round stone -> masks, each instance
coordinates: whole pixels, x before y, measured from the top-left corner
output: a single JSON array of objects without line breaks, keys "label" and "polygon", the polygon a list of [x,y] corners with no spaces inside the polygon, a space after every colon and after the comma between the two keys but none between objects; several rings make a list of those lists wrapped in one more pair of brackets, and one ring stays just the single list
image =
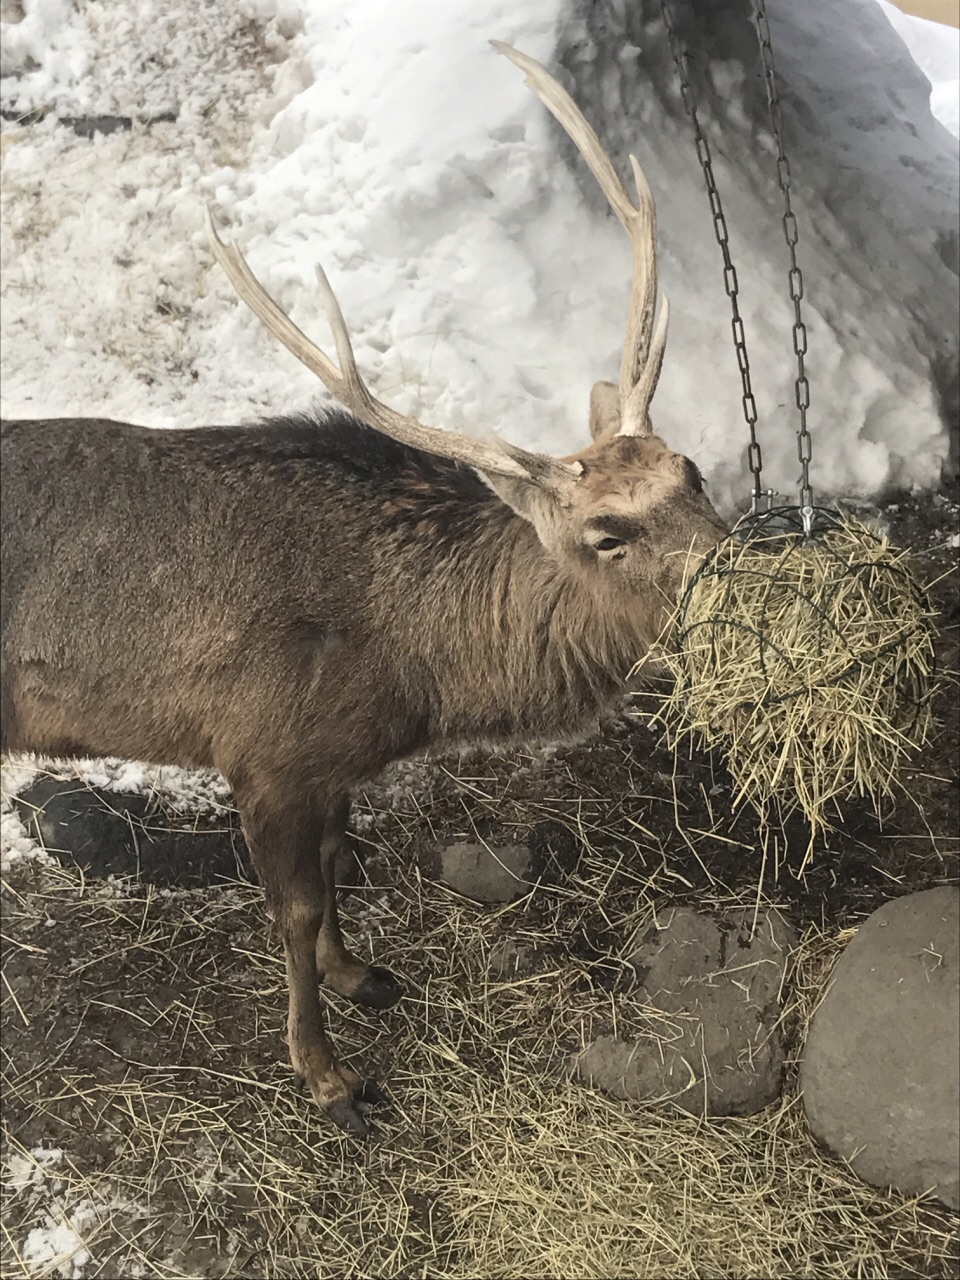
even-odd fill
[{"label": "round stone", "polygon": [[901,897],[885,904],[866,920],[837,963],[831,983],[811,1023],[800,1075],[807,1117],[815,1137],[869,1183],[911,1195],[931,1193],[954,1209],[960,1208],[960,890],[941,887]]}]

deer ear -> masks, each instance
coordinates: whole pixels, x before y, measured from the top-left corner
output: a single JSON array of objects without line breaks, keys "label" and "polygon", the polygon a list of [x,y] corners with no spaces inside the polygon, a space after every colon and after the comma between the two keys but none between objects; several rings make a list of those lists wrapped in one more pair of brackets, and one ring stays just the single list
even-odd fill
[{"label": "deer ear", "polygon": [[590,397],[589,430],[593,440],[619,432],[621,425],[619,390],[614,383],[607,381],[598,381],[593,386]]},{"label": "deer ear", "polygon": [[530,479],[499,475],[483,472],[482,477],[497,496],[517,515],[531,523],[537,524],[538,517],[542,519],[547,509],[554,509],[558,504],[558,497],[540,483]]}]

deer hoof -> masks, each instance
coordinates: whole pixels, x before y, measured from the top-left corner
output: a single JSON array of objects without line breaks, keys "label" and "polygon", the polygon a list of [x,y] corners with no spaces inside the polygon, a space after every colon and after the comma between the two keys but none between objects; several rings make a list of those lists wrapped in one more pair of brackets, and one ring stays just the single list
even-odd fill
[{"label": "deer hoof", "polygon": [[369,1137],[369,1127],[360,1109],[369,1105],[389,1102],[388,1098],[372,1080],[365,1080],[345,1064],[336,1063],[332,1072],[326,1072],[311,1083],[295,1070],[294,1077],[298,1092],[303,1092],[305,1087],[309,1087],[314,1100],[336,1126],[351,1136],[363,1138]]},{"label": "deer hoof", "polygon": [[357,1086],[350,1097],[336,1099],[324,1107],[325,1112],[336,1125],[347,1133],[358,1138],[366,1138],[369,1134],[369,1127],[365,1119],[358,1109],[357,1104],[379,1104],[388,1102],[388,1098],[373,1081],[367,1080]]},{"label": "deer hoof", "polygon": [[325,1108],[326,1113],[336,1126],[348,1134],[361,1139],[369,1136],[369,1127],[354,1105],[354,1100],[350,1098],[341,1098],[329,1104]]},{"label": "deer hoof", "polygon": [[384,1010],[390,1008],[398,1002],[404,993],[404,988],[388,969],[378,966],[370,966],[367,975],[361,984],[348,996],[353,1002],[367,1007]]},{"label": "deer hoof", "polygon": [[362,1085],[355,1096],[358,1101],[370,1104],[385,1104],[389,1102],[388,1096],[371,1080],[367,1080]]}]

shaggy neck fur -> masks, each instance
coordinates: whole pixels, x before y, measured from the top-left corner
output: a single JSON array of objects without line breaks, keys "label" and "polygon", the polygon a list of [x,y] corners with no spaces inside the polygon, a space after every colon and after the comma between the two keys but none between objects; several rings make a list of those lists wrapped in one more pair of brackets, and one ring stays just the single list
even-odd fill
[{"label": "shaggy neck fur", "polygon": [[[492,494],[485,491],[471,502],[470,518],[454,553],[432,556],[430,574],[424,578],[421,543],[416,627],[410,629],[409,659],[428,675],[437,702],[431,728],[445,744],[476,739],[495,741],[567,736],[587,727],[624,686],[630,669],[644,654],[657,635],[659,610],[655,604],[632,599],[628,611],[620,594],[606,587],[602,567],[560,563],[542,546],[532,526],[512,512]],[[391,564],[392,589],[383,591],[381,599],[395,599],[413,567],[401,553]],[[466,514],[461,504],[457,515],[462,521]]]}]

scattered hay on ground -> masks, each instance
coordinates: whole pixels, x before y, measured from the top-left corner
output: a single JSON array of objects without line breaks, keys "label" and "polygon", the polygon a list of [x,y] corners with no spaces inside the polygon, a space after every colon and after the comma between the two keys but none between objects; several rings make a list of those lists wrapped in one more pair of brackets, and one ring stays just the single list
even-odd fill
[{"label": "scattered hay on ground", "polygon": [[[899,805],[881,826],[853,801],[820,855],[798,876],[803,853],[787,835],[768,866],[763,888],[802,936],[784,991],[788,1076],[782,1103],[755,1117],[703,1122],[679,1111],[610,1100],[568,1080],[569,1058],[597,1035],[634,1029],[641,1014],[622,958],[667,903],[722,909],[757,901],[761,856],[748,808],[733,812],[729,777],[708,754],[676,762],[642,717],[610,726],[588,747],[449,764],[403,766],[367,795],[353,824],[368,852],[368,881],[345,899],[346,931],[361,954],[392,966],[407,984],[407,999],[381,1018],[330,998],[332,1031],[343,1055],[372,1073],[392,1096],[366,1146],[339,1136],[293,1088],[284,1052],[285,982],[279,942],[266,923],[259,891],[245,882],[173,892],[138,880],[99,881],[53,859],[13,858],[3,878],[2,1074],[4,1195],[0,1271],[4,1277],[316,1278],[407,1277],[442,1280],[631,1276],[638,1280],[779,1277],[954,1280],[960,1263],[956,1214],[869,1188],[812,1144],[797,1097],[796,1058],[833,963],[859,921],[891,896],[958,880],[957,718],[952,690],[938,690],[936,737],[909,771],[911,803]],[[487,838],[517,843],[543,824],[581,849],[576,872],[501,909],[479,908],[418,875],[418,853],[432,840]],[[960,607],[955,586],[943,595],[940,668],[956,669]],[[506,939],[536,957],[528,972],[494,982],[488,959]],[[196,783],[175,775],[147,779],[159,800],[176,810]],[[217,823],[227,820],[217,779],[203,779],[198,791]],[[943,543],[943,518],[935,512],[913,541]],[[15,814],[4,810],[4,841],[20,839]],[[120,781],[106,768],[100,786]]]},{"label": "scattered hay on ground", "polygon": [[[609,759],[588,788],[560,754],[436,770],[429,804],[406,798],[397,809],[365,809],[369,883],[345,899],[347,926],[363,955],[391,964],[408,985],[406,1001],[382,1018],[330,998],[332,1030],[345,1057],[369,1069],[391,1095],[392,1105],[375,1109],[375,1135],[367,1146],[339,1136],[293,1088],[284,1050],[285,984],[280,948],[266,926],[259,891],[247,884],[172,892],[136,882],[87,882],[72,868],[24,861],[11,868],[4,886],[7,948],[4,989],[5,1204],[4,1276],[427,1277],[448,1280],[528,1277],[839,1277],[949,1276],[956,1263],[953,1218],[935,1207],[876,1192],[816,1149],[805,1126],[792,1068],[783,1103],[755,1117],[704,1122],[679,1111],[612,1101],[569,1080],[570,1058],[596,1035],[634,1027],[641,1014],[623,962],[631,938],[704,867],[694,895],[701,908],[726,908],[744,899],[707,871],[713,834],[686,830],[688,863],[651,826],[650,800],[628,760],[611,793]],[[578,869],[569,879],[500,909],[479,908],[419,876],[416,857],[420,841],[473,831],[489,812],[504,837],[545,819],[565,828],[584,846]],[[783,1023],[795,1047],[845,935],[809,926],[794,960]],[[525,943],[537,958],[530,972],[503,982],[490,978],[490,950],[505,936]],[[52,1146],[64,1152],[55,1162],[30,1154]]]}]

